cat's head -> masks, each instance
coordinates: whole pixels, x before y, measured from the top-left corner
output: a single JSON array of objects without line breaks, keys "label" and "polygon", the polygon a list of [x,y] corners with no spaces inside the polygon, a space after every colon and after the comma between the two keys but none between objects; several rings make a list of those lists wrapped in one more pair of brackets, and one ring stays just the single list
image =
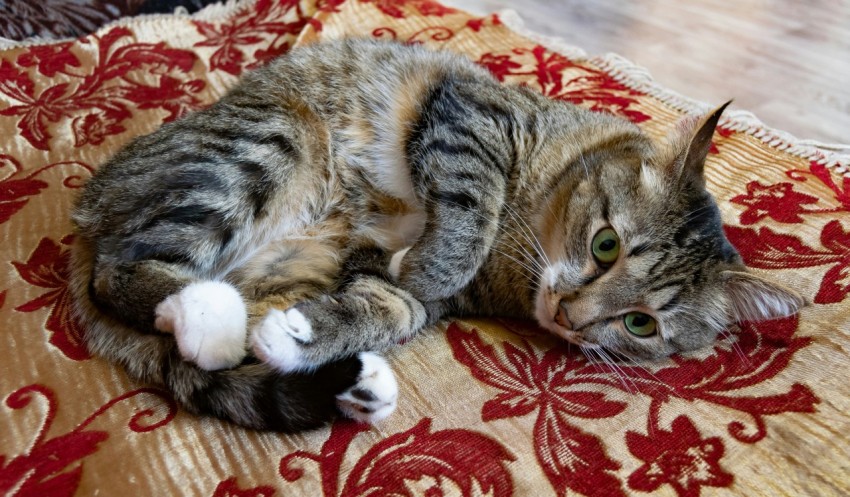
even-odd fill
[{"label": "cat's head", "polygon": [[537,320],[542,326],[576,344],[603,349],[634,358],[655,358],[703,347],[713,342],[718,334],[734,322],[766,320],[795,314],[805,303],[798,294],[748,271],[739,255],[724,235],[719,210],[704,184],[703,167],[723,106],[701,119],[686,119],[680,123],[663,146],[655,146],[637,130],[611,133],[612,137],[576,158],[561,182],[553,188],[537,222],[548,229],[539,230],[545,260],[535,303]]}]

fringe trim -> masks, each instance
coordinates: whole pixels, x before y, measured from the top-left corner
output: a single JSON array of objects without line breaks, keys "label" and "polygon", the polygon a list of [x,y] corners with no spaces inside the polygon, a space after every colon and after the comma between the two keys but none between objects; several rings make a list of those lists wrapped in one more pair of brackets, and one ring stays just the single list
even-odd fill
[{"label": "fringe trim", "polygon": [[[711,105],[692,99],[661,85],[653,80],[649,71],[621,56],[611,53],[600,56],[589,57],[585,51],[559,38],[539,34],[528,29],[520,15],[515,10],[505,10],[498,12],[499,19],[507,26],[519,34],[552,50],[556,51],[576,60],[586,61],[598,67],[629,88],[651,96],[674,109],[685,113],[702,114],[711,109]],[[813,140],[801,140],[787,132],[767,126],[752,113],[744,110],[731,110],[726,112],[720,124],[723,128],[748,134],[780,151],[818,163],[833,169],[837,173],[850,178],[850,145],[842,144],[828,144]]]}]

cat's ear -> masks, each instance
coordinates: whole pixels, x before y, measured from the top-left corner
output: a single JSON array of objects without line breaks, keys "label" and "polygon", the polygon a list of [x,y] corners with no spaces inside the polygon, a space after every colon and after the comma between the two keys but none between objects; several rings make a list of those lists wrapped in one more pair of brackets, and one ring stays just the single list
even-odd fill
[{"label": "cat's ear", "polygon": [[726,270],[721,273],[721,277],[724,284],[729,301],[729,311],[731,316],[736,322],[745,321],[761,321],[785,317],[795,314],[806,305],[805,299],[794,291],[772,282],[745,270],[739,271]]},{"label": "cat's ear", "polygon": [[688,181],[700,185],[704,185],[703,173],[705,160],[710,150],[713,135],[722,114],[731,101],[730,100],[694,122],[686,148],[677,160],[677,166],[680,171],[680,181]]}]

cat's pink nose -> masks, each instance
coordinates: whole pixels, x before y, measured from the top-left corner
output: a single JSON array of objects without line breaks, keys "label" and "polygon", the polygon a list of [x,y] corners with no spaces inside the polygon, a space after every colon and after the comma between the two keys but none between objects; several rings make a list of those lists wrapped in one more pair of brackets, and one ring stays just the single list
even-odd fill
[{"label": "cat's pink nose", "polygon": [[569,319],[564,304],[560,303],[558,313],[554,316],[555,321],[561,326],[567,329],[572,330],[572,324]]}]

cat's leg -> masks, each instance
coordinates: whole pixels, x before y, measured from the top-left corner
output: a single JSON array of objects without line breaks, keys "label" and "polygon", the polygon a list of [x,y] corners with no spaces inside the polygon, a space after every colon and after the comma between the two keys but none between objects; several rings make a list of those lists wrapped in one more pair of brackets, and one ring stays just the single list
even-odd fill
[{"label": "cat's leg", "polygon": [[447,85],[437,89],[428,100],[422,114],[427,116],[411,136],[408,147],[412,152],[409,157],[412,183],[426,210],[426,223],[422,235],[408,251],[399,252],[393,262],[392,269],[399,285],[421,301],[433,301],[447,298],[455,294],[470,282],[486,258],[497,233],[513,156],[512,141],[506,138],[505,110],[497,108],[499,103],[488,101],[486,95],[476,95],[474,91]]},{"label": "cat's leg", "polygon": [[234,287],[224,282],[198,280],[190,270],[181,264],[152,260],[142,260],[97,268],[89,292],[92,302],[108,315],[151,332],[173,333],[182,357],[207,370],[225,369],[239,364],[246,354],[247,315],[246,307],[240,294]]},{"label": "cat's leg", "polygon": [[434,313],[409,294],[382,278],[366,274],[355,276],[352,281],[337,293],[303,301],[286,310],[270,310],[264,319],[252,330],[251,343],[255,355],[280,371],[308,370],[335,359],[366,350],[383,350],[412,336],[433,320]]}]

